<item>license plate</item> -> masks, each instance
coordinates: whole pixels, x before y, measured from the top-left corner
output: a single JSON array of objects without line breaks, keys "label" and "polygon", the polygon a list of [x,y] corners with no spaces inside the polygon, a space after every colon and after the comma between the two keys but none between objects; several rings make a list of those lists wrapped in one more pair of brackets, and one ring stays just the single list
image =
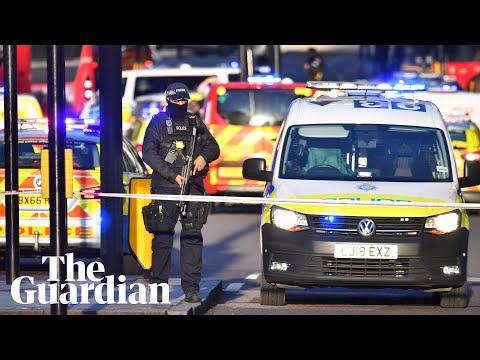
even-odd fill
[{"label": "license plate", "polygon": [[43,198],[41,196],[37,195],[20,195],[19,198],[19,207],[40,207],[49,206],[49,199]]},{"label": "license plate", "polygon": [[219,168],[219,176],[222,177],[239,178],[243,178],[243,169],[240,167],[226,167],[222,168]]},{"label": "license plate", "polygon": [[374,244],[335,244],[334,258],[345,258],[368,259],[398,259],[398,245]]}]

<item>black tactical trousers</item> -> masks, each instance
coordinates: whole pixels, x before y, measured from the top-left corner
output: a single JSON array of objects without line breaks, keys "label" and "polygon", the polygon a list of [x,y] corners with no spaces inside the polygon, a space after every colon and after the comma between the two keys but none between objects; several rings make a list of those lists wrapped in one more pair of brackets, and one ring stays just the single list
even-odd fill
[{"label": "black tactical trousers", "polygon": [[[202,212],[205,203],[200,203],[188,202],[187,212],[191,215],[184,219],[180,214],[180,208],[176,205],[177,201],[165,201],[157,200],[163,207],[162,231],[154,235],[152,242],[152,265],[150,277],[150,283],[168,283],[171,265],[171,253],[173,246],[175,227],[179,219],[182,224],[182,228],[180,236],[180,254],[181,284],[182,288],[185,293],[189,290],[195,290],[199,291],[199,284],[201,279],[202,267],[203,238],[201,232],[205,219],[197,219]],[[151,191],[156,194],[168,194],[179,195],[179,188],[161,188],[157,187]],[[194,195],[201,195],[198,190],[191,188],[190,194]]]}]

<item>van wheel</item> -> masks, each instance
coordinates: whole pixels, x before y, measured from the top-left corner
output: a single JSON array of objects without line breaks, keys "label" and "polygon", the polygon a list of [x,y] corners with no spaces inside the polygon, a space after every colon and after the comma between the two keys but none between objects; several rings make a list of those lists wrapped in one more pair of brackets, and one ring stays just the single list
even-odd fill
[{"label": "van wheel", "polygon": [[467,284],[460,287],[455,288],[448,292],[441,292],[433,293],[434,299],[439,303],[442,308],[466,308],[468,304],[468,288]]},{"label": "van wheel", "polygon": [[286,292],[284,288],[280,288],[265,281],[263,277],[262,278],[260,292],[260,304],[262,305],[281,306],[286,305]]}]

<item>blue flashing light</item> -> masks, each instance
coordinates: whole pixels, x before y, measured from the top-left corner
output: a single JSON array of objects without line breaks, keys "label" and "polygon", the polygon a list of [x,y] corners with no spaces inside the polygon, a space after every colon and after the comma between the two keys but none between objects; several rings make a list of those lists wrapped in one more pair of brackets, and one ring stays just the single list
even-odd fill
[{"label": "blue flashing light", "polygon": [[316,81],[308,81],[306,85],[308,89],[309,88],[320,90],[324,90],[353,91],[351,90],[359,91],[363,90],[364,91],[370,90],[384,92],[408,92],[425,91],[426,88],[425,84],[416,83],[412,84],[406,84],[405,82],[401,81],[397,83],[388,83],[384,82],[380,83],[358,82],[338,82]]},{"label": "blue flashing light", "polygon": [[143,118],[145,119],[149,119],[154,116],[161,112],[162,109],[158,107],[145,107],[141,112]]},{"label": "blue flashing light", "polygon": [[333,223],[335,221],[335,217],[333,216],[327,216],[326,215],[325,220],[331,222],[329,223]]},{"label": "blue flashing light", "polygon": [[231,67],[234,68],[239,68],[240,66],[239,62],[235,61],[232,61],[231,63]]},{"label": "blue flashing light", "polygon": [[94,134],[98,134],[100,130],[100,120],[92,118],[71,118],[67,117],[65,120],[66,130],[81,130],[85,133]]},{"label": "blue flashing light", "polygon": [[101,219],[101,224],[102,222],[105,229],[109,229],[111,225],[112,222],[110,214],[107,212],[102,212]]},{"label": "blue flashing light", "polygon": [[428,87],[428,91],[431,92],[437,92],[452,93],[456,92],[460,90],[458,85],[456,84],[440,84],[438,85],[432,85]]},{"label": "blue flashing light", "polygon": [[99,120],[95,119],[93,119],[87,118],[89,119],[84,119],[84,124],[87,125],[99,125]]},{"label": "blue flashing light", "polygon": [[0,93],[3,94],[4,94],[5,90],[5,87],[1,86],[3,87],[0,87]]},{"label": "blue flashing light", "polygon": [[275,74],[257,74],[259,75],[255,75],[248,77],[248,82],[252,84],[272,84],[281,83],[282,79],[279,75]]},{"label": "blue flashing light", "polygon": [[456,85],[452,85],[446,84],[442,86],[442,90],[446,92],[455,92],[459,89],[458,88]]},{"label": "blue flashing light", "polygon": [[398,84],[394,86],[394,91],[425,91],[426,89],[426,88],[425,84]]}]

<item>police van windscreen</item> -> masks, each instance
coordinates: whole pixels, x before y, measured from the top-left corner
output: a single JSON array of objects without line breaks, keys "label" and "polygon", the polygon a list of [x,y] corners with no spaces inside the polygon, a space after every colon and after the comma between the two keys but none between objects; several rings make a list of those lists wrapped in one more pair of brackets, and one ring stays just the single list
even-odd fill
[{"label": "police van windscreen", "polygon": [[229,123],[234,125],[271,126],[281,125],[292,101],[301,96],[295,94],[295,89],[267,89],[226,89],[225,93],[218,96],[218,114]]},{"label": "police van windscreen", "polygon": [[336,125],[313,125],[293,126],[289,128],[286,136],[279,177],[287,179],[325,180],[369,181],[414,182],[452,182],[452,169],[449,157],[447,141],[442,131],[438,129],[408,126],[374,125],[360,125],[356,124]]}]

